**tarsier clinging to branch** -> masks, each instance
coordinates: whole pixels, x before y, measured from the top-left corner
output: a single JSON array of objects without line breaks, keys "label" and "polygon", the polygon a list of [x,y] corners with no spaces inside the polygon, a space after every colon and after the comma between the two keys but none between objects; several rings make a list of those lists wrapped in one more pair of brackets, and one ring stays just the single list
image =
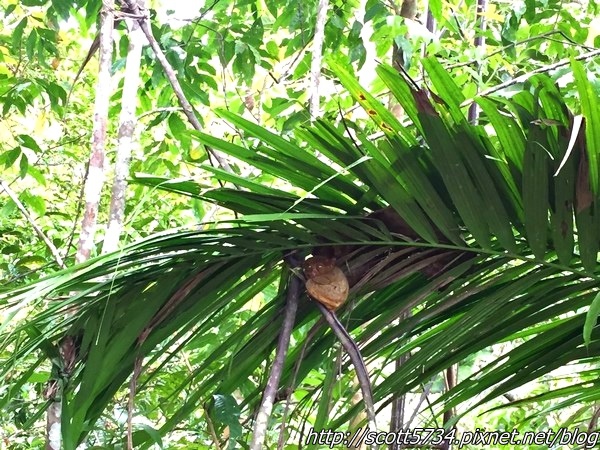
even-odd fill
[{"label": "tarsier clinging to branch", "polygon": [[[390,239],[394,239],[403,244],[395,247],[360,245],[331,245],[319,246],[312,249],[313,256],[305,260],[303,266],[306,290],[321,311],[323,317],[336,335],[349,355],[357,373],[369,419],[369,428],[376,431],[375,413],[368,373],[358,347],[337,317],[335,312],[347,301],[351,286],[355,292],[380,289],[412,273],[419,272],[429,278],[436,277],[473,258],[473,255],[467,252],[411,246],[411,242],[423,242],[420,237],[390,206],[370,214],[366,219],[380,221],[391,234]],[[437,288],[442,289],[452,280],[454,276],[448,275]],[[447,238],[436,230],[436,236],[440,242],[448,242]],[[336,262],[344,260],[343,267],[349,269],[346,274]]]},{"label": "tarsier clinging to branch", "polygon": [[321,303],[331,311],[334,311],[344,304],[348,297],[349,291],[349,284],[345,274],[336,264],[335,259],[322,256],[315,256],[306,260],[303,267],[306,278],[306,288],[310,296]]},{"label": "tarsier clinging to branch", "polygon": [[323,256],[314,256],[309,258],[304,262],[303,269],[306,279],[305,286],[309,296],[315,300],[323,316],[349,355],[356,371],[366,408],[370,426],[372,431],[377,430],[372,392],[367,370],[357,345],[336,316],[335,311],[346,302],[349,294],[349,284],[346,275],[336,264],[336,259]]}]

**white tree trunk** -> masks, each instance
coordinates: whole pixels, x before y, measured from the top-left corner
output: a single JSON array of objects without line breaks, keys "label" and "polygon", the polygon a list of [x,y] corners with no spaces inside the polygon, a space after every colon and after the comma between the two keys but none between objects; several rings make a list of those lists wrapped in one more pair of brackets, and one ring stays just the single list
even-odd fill
[{"label": "white tree trunk", "polygon": [[[93,244],[100,196],[104,179],[104,169],[105,145],[110,93],[110,71],[112,63],[112,49],[113,41],[112,36],[114,25],[114,0],[103,0],[100,21],[99,71],[96,92],[91,149],[88,172],[85,182],[85,209],[75,262],[83,262],[89,258]],[[50,396],[55,400],[50,405],[47,412],[46,445],[46,450],[61,450],[61,425],[62,401],[60,387],[58,391],[53,391]],[[61,343],[61,357],[66,354],[70,354],[73,341],[68,335]],[[70,366],[67,362],[63,360],[65,367]]]},{"label": "white tree trunk", "polygon": [[85,207],[81,230],[76,257],[76,263],[83,262],[89,258],[94,244],[94,238],[97,221],[98,210],[102,188],[104,183],[104,172],[105,146],[111,83],[112,48],[113,42],[112,36],[114,25],[114,0],[103,0],[103,5],[101,13],[101,22],[99,56],[100,61],[98,78],[95,95],[95,104],[93,122],[93,131],[88,171],[84,187]]},{"label": "white tree trunk", "polygon": [[325,23],[326,23],[329,0],[319,0],[312,49],[311,72],[310,114],[312,119],[314,119],[318,117],[320,113],[320,96],[319,87],[321,74]]},{"label": "white tree trunk", "polygon": [[117,250],[123,224],[126,199],[127,180],[129,173],[130,163],[136,123],[136,114],[137,96],[140,80],[140,65],[143,45],[145,41],[144,34],[137,21],[133,21],[130,26],[128,54],[126,62],[121,102],[122,105],[118,135],[118,144],[115,165],[115,173],[113,181],[108,225],[104,240],[102,252],[106,253]]}]

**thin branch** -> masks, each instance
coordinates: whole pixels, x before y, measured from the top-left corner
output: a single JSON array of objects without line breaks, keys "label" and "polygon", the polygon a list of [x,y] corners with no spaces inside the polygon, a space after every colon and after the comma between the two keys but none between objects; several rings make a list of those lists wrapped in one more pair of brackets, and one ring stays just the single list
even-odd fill
[{"label": "thin branch", "polygon": [[[122,0],[131,11],[133,15],[138,21],[156,57],[161,65],[186,116],[196,131],[202,131],[202,127],[194,111],[192,106],[185,96],[173,68],[168,61],[164,53],[153,35],[149,25],[149,17],[147,9],[143,9],[133,0]],[[229,164],[219,155],[209,147],[205,146],[207,153],[216,159],[219,165],[225,170],[233,174],[233,172]]]},{"label": "thin branch", "polygon": [[590,433],[596,430],[597,429],[598,421],[600,418],[600,405],[596,405],[594,411],[594,412],[590,420],[590,422],[588,426],[588,433]]},{"label": "thin branch", "polygon": [[433,381],[424,386],[423,391],[415,407],[411,416],[408,421],[404,425],[404,429],[410,429],[413,422],[416,418],[420,410],[422,404],[426,401],[429,394],[433,386]]},{"label": "thin branch", "polygon": [[71,95],[80,76],[83,71],[96,52],[99,48],[100,44],[100,38],[101,34],[99,30],[89,48],[84,60],[81,64],[74,78],[66,98],[65,103],[65,109],[69,104]]},{"label": "thin branch", "polygon": [[[572,45],[580,47],[591,51],[588,53],[575,57],[575,60],[583,60],[591,58],[599,54],[599,50],[591,47],[576,43],[569,39],[562,31],[555,30],[546,33],[522,40],[505,46],[486,55],[483,60],[487,59],[494,55],[501,53],[509,48],[539,39],[546,38],[550,35],[555,34],[560,34]],[[556,64],[559,66],[545,66],[537,69],[530,75],[524,75],[525,79],[534,74],[546,72],[558,67],[564,66],[569,64],[570,60],[563,60]],[[445,69],[449,70],[479,63],[476,58],[471,60],[452,64],[442,65]],[[507,82],[493,87],[487,90],[478,95],[487,95],[495,91],[519,82],[515,80],[510,80]],[[410,80],[418,91],[419,86],[413,82],[422,82],[425,77],[419,77],[414,80]],[[361,105],[356,105],[345,111],[348,113],[355,111]],[[375,96],[379,98],[389,95],[389,91],[385,91]],[[375,133],[370,138],[376,138],[381,137],[384,133]],[[469,100],[461,105],[462,107],[470,105],[474,100]]]},{"label": "thin branch", "polygon": [[61,268],[65,268],[66,266],[58,250],[37,224],[34,218],[29,213],[16,194],[3,180],[0,180],[0,186],[7,194],[16,205],[22,214],[32,227],[38,236],[45,244],[52,254],[56,262]]},{"label": "thin branch", "polygon": [[[458,364],[454,364],[446,369],[445,374],[445,388],[446,392],[450,392],[457,384],[458,372]],[[443,418],[443,426],[447,426],[448,423],[450,423],[456,414],[454,408],[450,408],[444,411]],[[450,447],[450,442],[447,440],[445,440],[442,445],[442,449],[448,450]]]},{"label": "thin branch", "polygon": [[209,433],[213,441],[214,447],[215,445],[216,450],[221,450],[221,448],[217,434],[214,425],[206,408],[204,408],[204,414],[206,418],[207,423],[207,427],[209,431]]},{"label": "thin branch", "polygon": [[[49,151],[54,150],[58,148],[63,148],[67,145],[79,142],[81,139],[87,135],[87,133],[81,133],[77,137],[63,140],[58,142],[53,145],[45,147],[42,152],[36,153],[36,157],[34,161],[29,163],[30,166],[37,165],[40,161],[44,159],[46,155]],[[17,182],[21,176],[17,175],[7,184],[10,186]],[[46,166],[51,165],[46,162]],[[59,166],[59,163],[54,164]]]},{"label": "thin branch", "polygon": [[133,450],[133,417],[135,401],[135,395],[137,388],[137,382],[140,375],[142,367],[143,357],[139,356],[135,358],[134,367],[129,386],[128,412],[127,417],[127,450]]},{"label": "thin branch", "polygon": [[[395,391],[392,406],[392,412],[389,429],[393,433],[398,431],[404,428],[406,403],[406,394],[398,395]],[[404,353],[395,360],[395,370],[399,371],[408,360],[410,356],[410,353]],[[410,310],[406,310],[400,316],[398,322],[399,325],[406,320],[412,315]],[[395,442],[390,445],[390,450],[398,450],[402,447],[399,443]]]},{"label": "thin branch", "polygon": [[[269,420],[279,385],[290,341],[292,331],[294,326],[299,297],[302,290],[302,283],[292,270],[287,288],[286,302],[282,326],[279,336],[275,357],[259,409],[255,420],[252,441],[250,447],[251,450],[261,450],[264,446],[264,442],[266,435]],[[293,255],[287,258],[293,270],[301,265]]]},{"label": "thin branch", "polygon": [[[303,361],[309,344],[314,338],[319,330],[322,328],[325,323],[324,319],[321,317],[311,328],[306,335],[298,357],[295,364],[293,374],[290,382],[289,383],[289,389],[293,391],[295,389],[298,376],[302,361]],[[277,450],[282,450],[284,446],[285,428],[290,407],[291,401],[291,394],[287,398],[280,425],[280,432]]]},{"label": "thin branch", "polygon": [[[484,60],[488,59],[493,56],[501,53],[512,47],[545,38],[549,40],[549,36],[556,34],[560,35],[571,45],[583,48],[589,51],[593,51],[595,48],[580,44],[574,41],[567,36],[561,30],[553,30],[548,32],[508,44],[500,48],[485,55]],[[472,60],[456,63],[445,65],[443,66],[448,70],[465,66],[476,64],[480,62],[477,58]],[[555,40],[559,43],[563,41]]]},{"label": "thin branch", "polygon": [[[525,81],[534,75],[551,71],[568,65],[571,63],[571,59],[565,59],[556,63],[538,68],[508,81],[492,87],[482,92],[477,96],[483,97],[508,87]],[[599,49],[572,58],[577,61],[590,59],[596,56],[600,55],[600,49]],[[461,107],[467,106],[474,102],[474,98],[464,102]]]},{"label": "thin branch", "polygon": [[156,114],[160,114],[164,112],[179,112],[184,110],[180,107],[160,107],[155,109],[154,109],[143,113],[138,116],[137,115],[136,121],[140,122],[139,121],[147,116]]},{"label": "thin branch", "polygon": [[84,203],[83,201],[85,193],[85,183],[88,175],[89,164],[86,164],[85,170],[79,191],[76,204],[77,205],[75,214],[73,218],[72,224],[72,228],[69,234],[69,239],[68,237],[67,243],[64,247],[64,258],[67,258],[76,233],[80,217],[83,209]]}]

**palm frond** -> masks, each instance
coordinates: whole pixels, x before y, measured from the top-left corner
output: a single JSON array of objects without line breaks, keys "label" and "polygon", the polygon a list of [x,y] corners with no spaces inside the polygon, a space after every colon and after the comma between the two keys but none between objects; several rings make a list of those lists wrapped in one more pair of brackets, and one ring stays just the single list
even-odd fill
[{"label": "palm frond", "polygon": [[[160,433],[166,433],[202,404],[209,405],[213,395],[243,392],[246,411],[251,411],[260,399],[262,374],[276,344],[288,274],[281,262],[286,251],[335,255],[351,280],[352,301],[338,312],[375,375],[374,397],[381,409],[391,402],[392,396],[418,387],[449,366],[499,342],[513,342],[512,350],[462,381],[434,404],[442,409],[465,404],[471,408],[574,361],[597,365],[600,357],[600,336],[596,326],[584,343],[585,312],[600,289],[597,256],[599,240],[597,135],[600,123],[591,104],[598,99],[574,65],[586,127],[569,148],[574,120],[558,90],[548,77],[534,76],[524,90],[508,99],[477,98],[487,122],[474,126],[464,118],[464,97],[452,79],[431,59],[424,64],[435,93],[404,80],[391,67],[381,66],[377,72],[404,109],[414,128],[402,124],[341,66],[331,64],[343,85],[384,133],[377,141],[349,124],[320,121],[299,130],[290,140],[227,112],[220,113],[246,136],[243,146],[200,133],[192,133],[197,140],[286,182],[291,193],[212,168],[214,176],[239,188],[212,188],[187,180],[171,180],[138,174],[136,182],[220,205],[243,216],[202,230],[188,230],[151,237],[124,249],[50,275],[30,285],[1,294],[4,321],[0,329],[1,376],[9,380],[3,403],[18,395],[18,389],[42,363],[41,358],[24,367],[27,356],[39,350],[49,359],[58,356],[57,344],[66,334],[78,338],[79,360],[72,373],[63,373],[65,406],[63,429],[66,448],[75,448],[124,385],[139,357],[146,361],[138,389],[151,389],[163,369],[182,351],[202,343],[205,357],[172,391],[172,398],[187,393],[178,413],[164,420]],[[293,390],[316,368],[331,367],[332,332],[318,324],[318,313],[306,298],[302,300],[282,383]],[[341,398],[328,427],[339,428],[348,422],[361,408]],[[335,378],[331,375],[307,393],[306,400],[320,393],[329,400]],[[380,369],[408,352],[412,356],[396,371],[388,375]],[[564,402],[596,401],[595,394],[582,391]],[[139,431],[135,442],[149,446],[149,436]],[[321,404],[317,421],[323,425],[328,419]],[[310,329],[312,340],[303,341]]]}]

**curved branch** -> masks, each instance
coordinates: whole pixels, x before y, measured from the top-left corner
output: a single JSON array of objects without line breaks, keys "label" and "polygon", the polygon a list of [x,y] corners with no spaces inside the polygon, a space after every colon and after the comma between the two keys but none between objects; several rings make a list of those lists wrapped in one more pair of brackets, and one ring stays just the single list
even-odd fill
[{"label": "curved branch", "polygon": [[330,310],[320,302],[315,300],[316,304],[324,318],[348,354],[355,368],[356,374],[359,381],[368,418],[369,426],[372,431],[377,431],[376,417],[371,386],[366,366],[357,345],[341,323],[334,312]]}]

